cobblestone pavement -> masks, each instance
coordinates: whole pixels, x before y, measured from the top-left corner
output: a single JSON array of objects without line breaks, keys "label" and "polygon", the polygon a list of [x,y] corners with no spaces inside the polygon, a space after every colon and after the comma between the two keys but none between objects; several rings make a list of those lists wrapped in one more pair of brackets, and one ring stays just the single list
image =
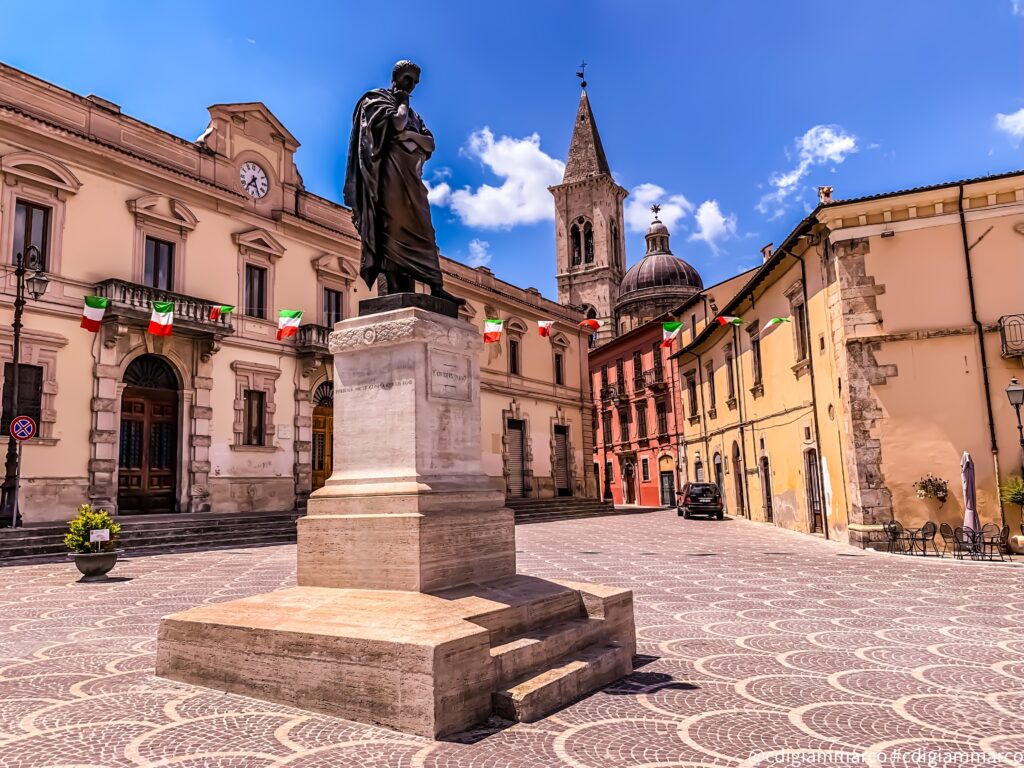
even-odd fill
[{"label": "cobblestone pavement", "polygon": [[162,680],[152,675],[158,617],[203,602],[222,601],[293,584],[295,547],[189,553],[125,560],[113,571],[122,581],[77,585],[70,563],[0,569],[0,766],[239,766],[371,766],[473,768],[733,766],[805,765],[865,759],[867,765],[1020,765],[1024,746],[1024,566],[943,561],[868,553],[743,520],[687,521],[669,511],[523,526],[518,531],[520,570],[540,577],[572,578],[634,589],[641,665],[631,676],[537,723],[498,729],[470,744],[431,741],[285,707]]}]

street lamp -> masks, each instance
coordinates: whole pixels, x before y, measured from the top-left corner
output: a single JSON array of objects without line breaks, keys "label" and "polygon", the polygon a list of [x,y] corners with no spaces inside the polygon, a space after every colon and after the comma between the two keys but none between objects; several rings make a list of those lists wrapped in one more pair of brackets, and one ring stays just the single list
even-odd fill
[{"label": "street lamp", "polygon": [[[1006,390],[1007,397],[1016,414],[1020,445],[1023,452],[1024,452],[1024,425],[1022,425],[1021,408],[1024,403],[1024,385],[1021,385],[1014,376]],[[1022,454],[1022,476],[1024,476],[1024,453]]]},{"label": "street lamp", "polygon": [[[27,262],[20,251],[15,257],[16,295],[14,306],[11,396],[11,413],[7,414],[8,422],[20,414],[19,385],[20,381],[20,343],[26,288],[34,300],[38,300],[47,291],[49,280],[44,273],[40,249],[33,244],[27,248]],[[18,443],[9,427],[9,434],[5,466],[5,475],[0,494],[0,526],[16,526],[19,522],[17,518],[17,504],[19,473],[19,460]],[[31,270],[33,274],[26,279],[26,274]]]}]

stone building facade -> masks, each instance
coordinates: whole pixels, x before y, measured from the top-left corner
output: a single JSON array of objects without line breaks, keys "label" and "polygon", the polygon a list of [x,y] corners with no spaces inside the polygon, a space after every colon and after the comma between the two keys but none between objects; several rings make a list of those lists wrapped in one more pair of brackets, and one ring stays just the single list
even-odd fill
[{"label": "stone building facade", "polygon": [[[299,142],[261,102],[213,105],[208,127],[197,141],[186,141],[123,114],[118,106],[97,96],[84,97],[0,64],[0,250],[7,265],[0,300],[0,356],[9,362],[12,354],[13,254],[35,244],[42,253],[51,287],[43,297],[27,302],[21,351],[21,409],[38,418],[41,435],[24,446],[20,506],[26,523],[65,519],[85,500],[120,513],[287,510],[302,507],[310,492],[330,476],[333,439],[363,439],[333,422],[331,369],[326,342],[334,322],[351,315],[371,293],[358,277],[359,242],[345,207],[306,191],[293,158]],[[530,475],[520,495],[593,494],[591,408],[581,314],[477,270],[442,258],[446,283],[468,302],[463,317],[482,328],[484,317],[502,317],[522,333],[516,374],[490,344],[481,354],[484,464],[493,476]],[[96,335],[78,327],[85,295],[107,296],[111,304]],[[153,302],[161,299],[176,305],[172,336],[146,333]],[[302,310],[305,316],[296,338],[276,340],[279,309]],[[511,463],[506,456],[510,424],[525,446]],[[536,335],[536,319],[556,320],[551,340]],[[212,307],[234,305],[236,311],[211,319]],[[4,393],[10,402],[10,364],[4,367]]]},{"label": "stone building facade", "polygon": [[[863,546],[883,540],[882,524],[893,519],[915,529],[928,520],[956,527],[965,520],[959,461],[966,450],[975,460],[980,521],[1019,530],[1021,511],[1000,503],[999,484],[1023,471],[1014,413],[1004,392],[1012,377],[1021,377],[1024,352],[1021,243],[1024,230],[1024,173],[1013,173],[849,200],[832,200],[830,188],[822,188],[820,205],[776,249],[766,248],[766,260],[727,303],[714,309],[693,301],[694,317],[674,358],[682,387],[686,472],[692,480],[701,472],[721,483],[730,512]],[[948,501],[917,497],[915,483],[929,473],[948,482]],[[740,327],[715,323],[718,315],[740,316],[745,322]],[[765,327],[771,317],[785,318],[787,322]]]}]

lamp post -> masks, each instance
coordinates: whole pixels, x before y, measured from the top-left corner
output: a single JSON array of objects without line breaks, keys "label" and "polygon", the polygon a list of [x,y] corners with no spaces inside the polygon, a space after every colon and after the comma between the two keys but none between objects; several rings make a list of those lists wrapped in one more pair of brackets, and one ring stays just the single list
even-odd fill
[{"label": "lamp post", "polygon": [[[9,424],[12,419],[20,414],[19,387],[20,381],[20,342],[26,290],[36,301],[47,291],[49,281],[43,271],[40,251],[34,244],[27,248],[27,262],[20,251],[15,257],[16,295],[14,304],[11,394],[11,413],[5,414]],[[19,474],[19,458],[18,443],[9,428],[9,434],[5,466],[5,475],[0,494],[0,526],[18,526],[17,505]],[[31,276],[25,277],[29,270],[34,271]]]},{"label": "lamp post", "polygon": [[1024,404],[1024,386],[1014,377],[1007,388],[1006,392],[1008,399],[1016,414],[1017,424],[1020,444],[1022,452],[1022,476],[1024,476],[1024,424],[1022,424],[1021,409]]}]

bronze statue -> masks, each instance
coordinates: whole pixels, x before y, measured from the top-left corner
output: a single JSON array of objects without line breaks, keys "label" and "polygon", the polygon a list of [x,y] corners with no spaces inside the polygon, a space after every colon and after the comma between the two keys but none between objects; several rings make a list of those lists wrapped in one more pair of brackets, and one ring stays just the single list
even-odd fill
[{"label": "bronze statue", "polygon": [[362,247],[360,274],[371,289],[380,273],[385,274],[388,294],[414,291],[416,281],[428,284],[432,296],[463,304],[463,300],[444,290],[438,252],[426,188],[422,180],[422,167],[435,149],[434,138],[419,116],[409,105],[410,95],[420,80],[420,68],[411,61],[403,60],[394,65],[391,88],[372,90],[363,95],[355,109],[348,153],[344,200],[351,209],[353,222],[361,237]]}]

